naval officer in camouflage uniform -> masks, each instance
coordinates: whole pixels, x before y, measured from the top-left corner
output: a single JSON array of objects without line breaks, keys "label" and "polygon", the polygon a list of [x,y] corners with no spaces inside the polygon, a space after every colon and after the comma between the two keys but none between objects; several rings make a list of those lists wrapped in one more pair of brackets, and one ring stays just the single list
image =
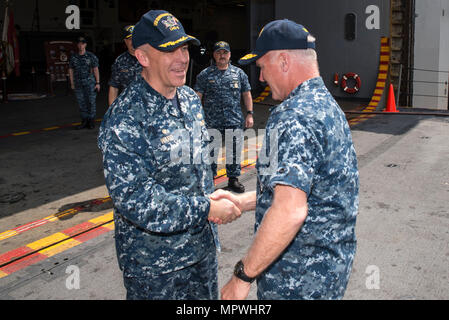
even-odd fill
[{"label": "naval officer in camouflage uniform", "polygon": [[106,113],[100,129],[98,144],[103,154],[103,161],[106,184],[114,205],[115,239],[119,265],[123,273],[128,299],[218,299],[216,250],[219,246],[216,227],[211,221],[227,223],[237,218],[241,211],[228,199],[210,200],[209,196],[214,190],[212,172],[201,158],[201,154],[207,154],[208,135],[200,100],[193,90],[184,85],[189,61],[188,43],[199,44],[198,39],[186,34],[180,22],[170,13],[160,10],[151,10],[144,15],[134,28],[133,45],[136,49],[136,56],[143,68],[142,74],[138,76],[113,103]]},{"label": "naval officer in camouflage uniform", "polygon": [[[229,179],[228,186],[232,191],[240,193],[244,192],[244,186],[237,180],[241,173],[240,156],[243,145],[243,135],[241,130],[244,126],[250,129],[253,125],[253,106],[251,92],[251,88],[247,76],[243,70],[230,64],[231,53],[229,43],[222,41],[215,43],[213,55],[215,64],[203,70],[197,77],[195,89],[202,100],[208,129],[215,129],[219,131],[223,140],[226,136],[226,131],[235,133],[235,138],[230,135],[232,141],[226,141],[226,173]],[[218,153],[215,153],[212,168],[215,177],[217,173],[217,163]],[[242,114],[240,101],[242,97],[247,113],[245,120]]]},{"label": "naval officer in camouflage uniform", "polygon": [[256,191],[237,196],[220,190],[213,198],[226,197],[236,202],[242,211],[256,209],[256,236],[246,256],[236,264],[233,277],[221,291],[223,299],[246,299],[252,280],[257,279],[257,294],[259,299],[341,299],[344,295],[351,271],[356,249],[355,225],[358,208],[359,179],[356,156],[349,127],[344,114],[325,86],[319,72],[315,48],[315,40],[303,26],[289,20],[276,20],[266,25],[257,39],[255,51],[239,60],[243,64],[255,61],[260,68],[260,80],[267,82],[272,91],[273,99],[283,101],[280,105],[272,108],[267,124],[265,139],[261,152],[269,151],[269,161],[259,157],[257,165],[258,180]]},{"label": "naval officer in camouflage uniform", "polygon": [[109,86],[108,101],[110,106],[117,97],[130,83],[136,76],[136,75],[141,73],[142,67],[135,56],[135,51],[132,45],[132,33],[135,25],[129,25],[124,28],[124,42],[127,48],[127,51],[118,56],[111,68],[111,77],[109,81]]},{"label": "naval officer in camouflage uniform", "polygon": [[84,37],[79,37],[77,43],[78,51],[79,52],[71,56],[69,63],[69,75],[71,86],[74,91],[79,105],[82,124],[76,128],[81,129],[86,128],[93,129],[95,126],[94,120],[96,115],[96,96],[100,89],[99,63],[97,58],[93,53],[86,50],[87,42]]}]

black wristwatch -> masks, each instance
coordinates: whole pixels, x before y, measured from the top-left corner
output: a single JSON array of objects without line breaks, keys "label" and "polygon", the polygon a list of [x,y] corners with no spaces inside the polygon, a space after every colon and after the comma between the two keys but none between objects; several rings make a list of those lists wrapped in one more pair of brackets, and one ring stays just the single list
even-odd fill
[{"label": "black wristwatch", "polygon": [[234,275],[238,278],[246,282],[252,283],[256,278],[257,277],[252,278],[246,275],[244,271],[244,265],[241,259],[240,261],[238,261],[234,268]]},{"label": "black wristwatch", "polygon": [[252,111],[247,111],[247,115],[251,114],[252,115],[255,113]]}]

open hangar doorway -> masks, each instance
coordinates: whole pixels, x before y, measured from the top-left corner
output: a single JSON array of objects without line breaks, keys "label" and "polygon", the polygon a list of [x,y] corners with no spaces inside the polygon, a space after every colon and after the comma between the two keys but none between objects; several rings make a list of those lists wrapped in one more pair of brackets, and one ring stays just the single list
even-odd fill
[{"label": "open hangar doorway", "polygon": [[186,32],[200,40],[201,46],[190,46],[190,54],[191,60],[187,76],[187,85],[193,87],[196,80],[196,76],[213,62],[213,47],[216,42],[221,41],[225,41],[229,43],[231,48],[231,63],[237,64],[238,59],[244,55],[250,49],[249,36],[249,1],[243,0],[209,0],[197,1],[175,0],[173,1],[153,1],[152,8],[156,8],[168,11],[177,17],[183,25]]}]

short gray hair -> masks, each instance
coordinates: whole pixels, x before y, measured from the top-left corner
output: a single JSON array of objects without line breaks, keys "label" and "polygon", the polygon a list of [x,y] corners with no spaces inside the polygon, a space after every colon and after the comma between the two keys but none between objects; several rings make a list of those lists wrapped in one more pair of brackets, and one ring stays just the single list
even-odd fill
[{"label": "short gray hair", "polygon": [[272,62],[277,59],[282,52],[288,53],[289,54],[294,57],[297,61],[303,64],[307,63],[309,64],[313,63],[317,63],[317,54],[315,50],[313,49],[286,49],[284,50],[275,50],[276,54],[275,54],[271,56],[271,60]]}]

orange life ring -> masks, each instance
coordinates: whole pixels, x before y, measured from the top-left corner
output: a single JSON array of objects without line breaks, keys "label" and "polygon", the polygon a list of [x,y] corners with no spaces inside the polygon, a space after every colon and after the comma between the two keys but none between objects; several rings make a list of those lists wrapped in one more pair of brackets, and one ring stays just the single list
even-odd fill
[{"label": "orange life ring", "polygon": [[[361,86],[361,80],[359,76],[355,73],[349,72],[351,73],[346,73],[342,78],[341,85],[344,91],[351,94],[358,92]],[[347,81],[350,77],[351,78],[355,80],[355,86],[351,88],[347,86]]]}]

